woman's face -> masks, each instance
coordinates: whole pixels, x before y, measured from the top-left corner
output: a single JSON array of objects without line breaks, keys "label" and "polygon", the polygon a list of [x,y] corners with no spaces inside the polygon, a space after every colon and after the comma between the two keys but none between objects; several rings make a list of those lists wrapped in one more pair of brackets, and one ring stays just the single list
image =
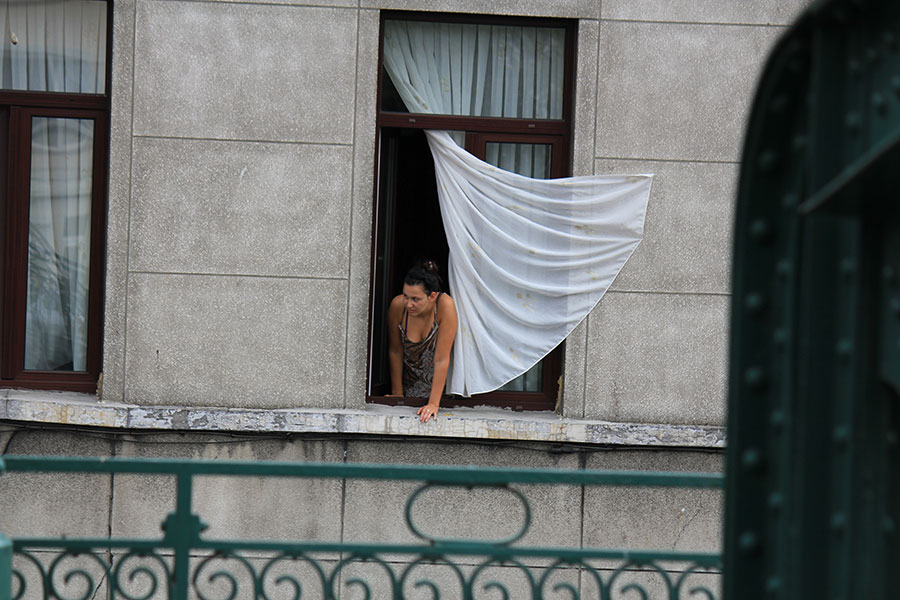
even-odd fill
[{"label": "woman's face", "polygon": [[414,315],[419,314],[432,308],[434,300],[437,295],[437,291],[427,294],[422,284],[409,285],[404,283],[403,290],[403,295],[406,302],[407,312]]}]

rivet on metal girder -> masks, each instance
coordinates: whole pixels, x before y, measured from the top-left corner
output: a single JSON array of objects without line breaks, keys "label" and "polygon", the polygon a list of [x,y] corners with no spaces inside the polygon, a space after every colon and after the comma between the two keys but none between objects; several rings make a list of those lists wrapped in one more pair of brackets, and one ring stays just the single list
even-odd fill
[{"label": "rivet on metal girder", "polygon": [[791,274],[792,268],[791,261],[788,259],[783,259],[777,262],[776,268],[776,272],[779,276],[786,277]]},{"label": "rivet on metal girder", "polygon": [[782,203],[785,208],[792,208],[796,206],[799,202],[799,196],[795,193],[791,192],[784,195],[782,199]]},{"label": "rivet on metal girder", "polygon": [[747,448],[742,455],[742,462],[745,468],[749,470],[755,470],[761,467],[762,461],[760,452],[755,448]]},{"label": "rivet on metal girder", "polygon": [[745,383],[752,389],[761,389],[765,384],[765,375],[763,371],[760,367],[752,367],[745,370],[744,379]]},{"label": "rivet on metal girder", "polygon": [[761,293],[754,292],[747,295],[745,299],[745,304],[748,309],[752,312],[756,313],[760,312],[764,308],[765,302]]},{"label": "rivet on metal girder", "polygon": [[788,336],[785,330],[781,328],[777,328],[773,333],[773,341],[776,347],[780,349],[784,347],[787,341]]},{"label": "rivet on metal girder", "polygon": [[887,104],[883,95],[879,93],[874,93],[872,96],[872,103],[873,107],[877,113],[883,116],[887,113]]},{"label": "rivet on metal girder", "polygon": [[836,351],[838,356],[843,359],[847,359],[851,357],[853,353],[854,348],[852,340],[845,338],[840,340],[836,345]]},{"label": "rivet on metal girder", "polygon": [[832,530],[837,533],[841,533],[845,529],[847,520],[845,513],[838,512],[833,514],[831,520],[830,525]]},{"label": "rivet on metal girder", "polygon": [[753,221],[750,226],[750,236],[759,241],[762,241],[770,238],[771,228],[768,222],[764,219],[759,218]]},{"label": "rivet on metal girder", "polygon": [[766,150],[760,154],[758,160],[758,164],[761,170],[765,171],[769,171],[776,163],[777,159],[777,155],[774,151],[770,150]]},{"label": "rivet on metal girder", "polygon": [[788,103],[789,98],[788,98],[787,94],[782,93],[774,97],[771,101],[769,107],[770,112],[774,114],[779,114],[783,113]]},{"label": "rivet on metal girder", "polygon": [[894,314],[900,316],[900,298],[891,298],[890,305],[891,310]]},{"label": "rivet on metal girder", "polygon": [[744,531],[739,538],[739,546],[743,552],[748,553],[755,551],[759,548],[759,537],[755,532],[749,531]]},{"label": "rivet on metal girder", "polygon": [[770,416],[770,422],[773,428],[777,430],[781,430],[785,422],[785,416],[783,411],[779,410],[773,410]]},{"label": "rivet on metal girder", "polygon": [[840,263],[840,270],[841,274],[848,278],[853,275],[856,271],[856,261],[852,258],[848,257],[843,259]]},{"label": "rivet on metal girder", "polygon": [[849,439],[850,435],[849,430],[846,426],[840,425],[835,428],[833,434],[833,438],[835,443],[841,446],[845,446]]}]

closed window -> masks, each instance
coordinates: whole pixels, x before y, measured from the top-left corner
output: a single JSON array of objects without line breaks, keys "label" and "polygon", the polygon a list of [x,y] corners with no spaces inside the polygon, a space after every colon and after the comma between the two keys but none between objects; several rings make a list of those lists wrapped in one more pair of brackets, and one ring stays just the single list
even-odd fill
[{"label": "closed window", "polygon": [[100,369],[103,267],[109,115],[108,74],[109,4],[99,0],[36,0],[6,3],[0,10],[5,35],[0,53],[0,172],[4,179],[0,188],[2,295],[2,339],[0,343],[0,386],[95,391]]}]

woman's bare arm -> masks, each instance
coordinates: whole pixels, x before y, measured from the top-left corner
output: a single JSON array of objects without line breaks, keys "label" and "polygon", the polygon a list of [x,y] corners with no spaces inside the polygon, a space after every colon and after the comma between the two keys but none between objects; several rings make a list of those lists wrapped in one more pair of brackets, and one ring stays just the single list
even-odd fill
[{"label": "woman's bare arm", "polygon": [[400,323],[405,303],[404,299],[402,295],[398,295],[392,301],[389,308],[387,321],[389,342],[389,358],[391,385],[391,395],[403,396],[402,379],[402,375],[403,351],[400,330]]},{"label": "woman's bare arm", "polygon": [[428,404],[422,407],[417,411],[422,422],[426,422],[432,415],[436,420],[436,415],[443,393],[446,382],[450,361],[450,354],[457,331],[458,317],[453,299],[447,294],[439,296],[437,310],[437,322],[439,326],[434,358],[434,371],[432,381],[432,386]]}]

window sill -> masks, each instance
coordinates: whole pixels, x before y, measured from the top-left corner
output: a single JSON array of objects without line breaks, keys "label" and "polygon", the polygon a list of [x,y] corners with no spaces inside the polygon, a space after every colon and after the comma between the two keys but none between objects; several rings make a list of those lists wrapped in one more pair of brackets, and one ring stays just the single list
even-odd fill
[{"label": "window sill", "polygon": [[458,408],[442,410],[438,422],[420,423],[413,408],[371,405],[362,410],[344,409],[286,409],[186,408],[159,406],[141,406],[100,401],[88,394],[7,389],[0,391],[0,419],[24,422],[103,427],[121,429],[226,432],[264,432],[417,436],[443,438],[510,440],[626,446],[725,448],[725,428],[714,426],[673,425],[610,422],[562,418],[554,412],[515,412],[493,408]]}]

